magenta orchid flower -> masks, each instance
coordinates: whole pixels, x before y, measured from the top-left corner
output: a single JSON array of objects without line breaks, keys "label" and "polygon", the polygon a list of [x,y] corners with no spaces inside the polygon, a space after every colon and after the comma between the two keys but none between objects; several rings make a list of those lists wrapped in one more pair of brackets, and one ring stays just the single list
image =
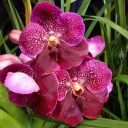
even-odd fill
[{"label": "magenta orchid flower", "polygon": [[32,68],[24,64],[20,63],[17,63],[9,65],[8,66],[4,68],[1,72],[1,80],[4,84],[9,90],[9,99],[16,104],[16,105],[21,106],[33,105],[38,99],[38,93],[34,93],[37,92],[40,90],[40,89],[38,85],[34,80],[33,78],[34,74]]},{"label": "magenta orchid flower", "polygon": [[[19,46],[23,54],[24,54],[34,59],[37,55],[37,57],[33,65],[33,69],[37,72],[43,74],[44,72],[49,73],[56,70],[60,68],[66,68],[66,69],[70,68],[74,66],[78,66],[81,63],[88,52],[88,47],[87,42],[84,38],[84,33],[85,27],[82,19],[78,14],[69,12],[64,13],[64,12],[54,5],[48,2],[39,2],[34,8],[31,15],[30,24],[24,28],[24,29],[20,35],[19,42]],[[46,72],[46,65],[49,67]],[[42,63],[43,61],[43,64],[39,64]]]},{"label": "magenta orchid flower", "polygon": [[[2,77],[2,81],[4,84],[9,90],[9,99],[14,103],[19,106],[32,106],[40,104],[42,105],[42,108],[41,108],[44,115],[48,115],[50,113],[55,109],[57,102],[57,85],[54,84],[56,82],[54,73],[49,75],[48,76],[48,77],[43,76],[40,83],[36,78],[34,81],[34,73],[32,68],[31,67],[24,64],[20,64],[16,63],[17,64],[12,64],[6,67],[1,71]],[[51,82],[53,83],[52,87],[50,82]],[[40,79],[40,77],[36,77],[39,79]]]},{"label": "magenta orchid flower", "polygon": [[[57,97],[58,102],[55,104],[57,104],[55,110],[48,114],[48,117],[54,119],[60,120],[72,126],[74,126],[81,122],[83,119],[82,115],[83,116],[90,119],[98,117],[102,109],[103,104],[107,101],[109,94],[111,90],[112,86],[111,82],[112,76],[111,70],[109,69],[105,63],[95,60],[88,60],[90,61],[85,61],[79,66],[77,68],[71,69],[67,72],[66,70],[59,70],[54,73],[54,75],[49,75],[45,76],[45,78],[42,76],[36,78],[36,81],[42,90],[42,95],[45,99],[40,101],[40,104],[39,104],[33,108],[35,112],[39,114],[44,115],[43,102],[43,101],[47,102],[49,101],[45,101],[46,98],[47,97],[49,99],[46,94],[50,94],[52,92],[48,89],[50,84],[52,88],[51,90],[58,88],[57,95],[52,95],[52,98]],[[47,82],[49,86],[45,86],[44,90],[44,86]],[[53,102],[56,103],[52,100],[51,100],[53,105]],[[51,105],[50,101],[48,105]]]},{"label": "magenta orchid flower", "polygon": [[[83,120],[83,116],[90,119],[98,117],[100,113],[104,103],[108,100],[109,94],[110,93],[112,89],[112,85],[111,81],[112,77],[112,74],[110,70],[105,63],[95,60],[90,59],[92,60],[84,60],[82,64],[79,66],[75,68],[71,69],[67,71],[63,69],[61,69],[57,71],[47,75],[43,76],[36,76],[32,82],[30,78],[29,77],[33,78],[33,70],[29,66],[22,64],[13,64],[8,66],[2,70],[3,81],[4,81],[6,87],[10,90],[9,95],[9,99],[14,103],[19,106],[32,106],[33,111],[41,115],[49,117],[49,118],[63,121],[68,124],[72,126],[74,126],[81,122]],[[25,78],[23,79],[28,81],[26,82],[22,82],[18,79],[17,81],[14,80],[16,77],[20,77],[20,79]],[[16,87],[16,86],[19,81],[19,86]],[[9,75],[14,75],[14,78],[12,77]],[[22,74],[24,75],[19,75]],[[27,77],[25,76],[28,75]]]}]

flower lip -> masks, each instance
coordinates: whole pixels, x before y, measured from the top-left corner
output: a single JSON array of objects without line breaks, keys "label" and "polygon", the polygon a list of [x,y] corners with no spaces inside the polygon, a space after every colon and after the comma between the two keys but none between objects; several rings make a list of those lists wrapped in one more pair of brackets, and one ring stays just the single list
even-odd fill
[{"label": "flower lip", "polygon": [[38,92],[40,89],[38,85],[33,78],[22,72],[18,72],[12,73],[14,72],[8,72],[8,73],[4,81],[4,85],[11,91],[15,93],[22,94],[30,94],[34,92]]},{"label": "flower lip", "polygon": [[51,46],[55,46],[59,43],[57,37],[52,35],[50,37],[49,35],[48,41],[48,45]]},{"label": "flower lip", "polygon": [[74,82],[72,85],[72,91],[75,96],[79,96],[79,95],[83,94],[84,90],[81,84],[77,82]]}]

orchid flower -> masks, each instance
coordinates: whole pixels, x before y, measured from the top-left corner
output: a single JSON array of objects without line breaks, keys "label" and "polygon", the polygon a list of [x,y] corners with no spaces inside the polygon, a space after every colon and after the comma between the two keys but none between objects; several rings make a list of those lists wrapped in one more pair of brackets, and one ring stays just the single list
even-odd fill
[{"label": "orchid flower", "polygon": [[[52,92],[49,90],[52,90],[58,88],[57,95],[57,104],[55,110],[48,114],[48,117],[54,119],[63,121],[66,123],[70,124],[71,126],[75,126],[83,120],[83,116],[87,118],[91,119],[95,118],[99,116],[102,109],[104,103],[108,100],[109,94],[112,89],[112,82],[111,84],[112,75],[111,71],[107,66],[105,63],[95,60],[88,60],[86,61],[85,61],[79,66],[68,71],[61,69],[55,72],[54,71],[54,75],[50,74],[44,77],[42,76],[37,76],[36,80],[41,90],[41,98],[43,98],[38,105],[33,108],[35,113],[39,114],[44,115],[44,108],[43,104],[44,100],[46,103],[46,98],[50,99],[54,99],[56,97],[56,93],[52,94],[51,98],[46,96]],[[50,100],[49,105],[53,104],[54,100]],[[46,82],[47,84],[49,86],[46,86]],[[45,107],[45,111],[47,111],[46,109]]]},{"label": "orchid flower", "polygon": [[[88,47],[87,42],[84,38],[84,35],[85,27],[82,19],[78,14],[70,12],[66,12],[66,13],[61,10],[56,6],[48,2],[41,2],[37,4],[36,5],[33,10],[31,15],[30,24],[24,28],[21,34],[20,33],[13,30],[10,34],[10,38],[14,43],[17,38],[18,37],[17,33],[19,33],[19,46],[23,54],[36,59],[33,65],[33,69],[38,73],[42,74],[52,73],[50,72],[60,69],[58,68],[63,68],[68,69],[74,67],[72,66],[77,66],[82,63],[83,59],[84,59],[88,52]],[[46,64],[49,68],[46,69]],[[15,38],[14,34],[15,36],[16,34],[16,39]],[[42,63],[43,61],[43,64],[39,64]]]},{"label": "orchid flower", "polygon": [[[38,94],[34,92],[38,92],[40,89],[38,85],[33,78],[34,76],[34,74],[32,68],[24,64],[20,63],[16,63],[14,64],[8,65],[8,66],[4,68],[1,72],[1,80],[4,84],[9,90],[9,99],[16,104],[16,105],[21,106],[33,105],[38,99]],[[32,100],[29,100],[30,99]]]}]

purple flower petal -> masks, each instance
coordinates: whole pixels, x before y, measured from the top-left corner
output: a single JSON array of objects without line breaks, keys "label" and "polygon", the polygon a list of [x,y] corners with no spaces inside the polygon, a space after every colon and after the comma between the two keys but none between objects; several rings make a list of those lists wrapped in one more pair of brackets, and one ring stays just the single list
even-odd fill
[{"label": "purple flower petal", "polygon": [[97,97],[98,100],[103,103],[107,102],[108,98],[109,98],[109,94],[107,88],[103,91],[98,93],[92,93],[93,96]]},{"label": "purple flower petal", "polygon": [[5,55],[0,55],[0,70],[1,70],[7,66],[14,63],[21,63],[20,59],[16,56],[11,54],[3,54]]},{"label": "purple flower petal", "polygon": [[37,57],[35,61],[32,66],[32,67],[36,74],[45,75],[43,74],[48,74],[55,71],[59,69],[61,67],[57,64],[56,59],[56,53],[52,54],[50,54],[50,50],[49,52],[48,48],[44,48],[44,49]]},{"label": "purple flower petal", "polygon": [[71,87],[72,80],[71,80],[69,75],[67,71],[65,70],[59,70],[56,72],[55,73],[59,82],[58,83],[59,87],[58,88],[58,101],[59,101],[63,100],[66,96],[67,93]]},{"label": "purple flower petal", "polygon": [[0,81],[2,84],[2,74],[0,69]]},{"label": "purple flower petal", "polygon": [[65,99],[60,102],[59,101],[55,110],[51,116],[52,119],[64,121],[65,123],[71,125],[72,127],[75,126],[83,120],[81,113],[74,99],[70,93],[68,93]]},{"label": "purple flower petal", "polygon": [[108,94],[109,93],[112,91],[113,85],[111,82],[107,87]]},{"label": "purple flower petal", "polygon": [[11,91],[15,93],[22,94],[30,94],[34,92],[38,92],[40,88],[39,87],[35,81],[31,77],[26,74],[21,72],[17,72],[15,73],[9,72],[6,77],[4,83],[5,86]]},{"label": "purple flower petal", "polygon": [[56,21],[57,17],[59,16],[62,11],[56,6],[52,4],[49,2],[41,2],[37,4],[36,5],[33,10],[32,13],[31,17],[31,21],[29,22],[33,23],[37,23],[45,28],[46,31],[53,31],[55,27],[54,28]]},{"label": "purple flower petal", "polygon": [[111,82],[112,77],[112,73],[110,69],[108,68],[106,64],[100,61],[96,60],[88,60],[90,61],[85,61],[79,66],[78,71],[78,79],[82,80],[83,81],[83,85],[89,90],[94,93],[96,93],[104,91],[109,83]]},{"label": "purple flower petal", "polygon": [[57,96],[58,82],[56,77],[55,74],[48,74],[50,75],[42,76],[38,76],[36,77],[36,81],[38,84],[40,88],[40,94],[41,100],[34,109],[35,112],[41,115],[47,115],[53,112],[56,106],[57,102]]},{"label": "purple flower petal", "polygon": [[59,40],[60,38],[62,43],[63,42],[71,46],[75,46],[78,45],[83,38],[84,36],[85,27],[82,19],[83,18],[79,17],[81,16],[75,13],[68,12],[66,13],[61,13],[58,18],[57,20],[56,29],[58,30],[56,30],[60,35]]},{"label": "purple flower petal", "polygon": [[28,56],[23,53],[21,53],[19,57],[19,58],[22,62],[26,64],[30,64],[32,61],[34,59]]},{"label": "purple flower petal", "polygon": [[18,106],[22,106],[23,107],[29,106],[33,107],[34,106],[38,103],[40,98],[39,97],[38,93],[26,94],[25,95],[21,94],[14,93],[10,91],[8,95],[9,95],[9,100],[11,101]]},{"label": "purple flower petal", "polygon": [[25,54],[29,56],[34,57],[37,55],[43,50],[44,46],[47,42],[47,34],[45,30],[40,25],[36,24],[33,23],[33,24],[28,25],[22,32],[20,36],[19,43],[21,51]]},{"label": "purple flower petal", "polygon": [[101,36],[96,36],[92,38],[87,40],[88,42],[89,48],[89,52],[93,55],[91,56],[95,57],[102,52],[105,46],[105,43]]},{"label": "purple flower petal", "polygon": [[22,72],[30,76],[31,77],[33,77],[33,72],[32,68],[24,64],[16,63],[17,64],[12,64],[4,68],[1,72],[2,76],[1,74],[2,79],[1,77],[3,83],[6,77],[8,72],[15,72],[13,73],[18,72]]},{"label": "purple flower petal", "polygon": [[61,68],[65,68],[68,69],[74,67],[75,67],[81,64],[83,60],[88,53],[88,47],[87,43],[85,39],[83,39],[80,44],[79,44],[76,46],[72,47],[65,44],[63,44],[59,47],[59,51],[58,56],[59,54],[58,60],[58,64],[59,64]]},{"label": "purple flower petal", "polygon": [[103,103],[104,102],[102,102],[90,92],[89,91],[85,89],[84,92],[81,97],[77,97],[77,100],[76,101],[84,117],[91,119],[97,118],[100,114],[102,109]]}]

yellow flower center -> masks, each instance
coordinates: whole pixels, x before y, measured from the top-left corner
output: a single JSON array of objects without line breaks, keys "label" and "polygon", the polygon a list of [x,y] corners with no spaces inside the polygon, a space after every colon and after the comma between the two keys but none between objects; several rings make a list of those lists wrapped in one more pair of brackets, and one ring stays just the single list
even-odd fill
[{"label": "yellow flower center", "polygon": [[75,82],[74,85],[74,89],[75,91],[79,91],[81,89],[81,85],[79,83]]},{"label": "yellow flower center", "polygon": [[54,36],[50,36],[48,39],[48,45],[51,46],[56,46],[58,43],[58,41],[56,37]]},{"label": "yellow flower center", "polygon": [[74,82],[72,86],[72,90],[73,94],[77,96],[82,94],[84,90],[82,86],[80,86],[82,85],[77,82]]}]

